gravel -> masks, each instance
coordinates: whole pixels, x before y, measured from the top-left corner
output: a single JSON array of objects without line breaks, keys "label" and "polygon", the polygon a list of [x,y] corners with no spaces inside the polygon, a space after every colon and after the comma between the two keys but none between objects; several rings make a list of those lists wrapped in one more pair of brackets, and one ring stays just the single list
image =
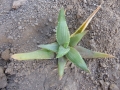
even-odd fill
[{"label": "gravel", "polygon": [[5,49],[7,50],[3,51],[1,55],[2,59],[7,60],[9,60],[10,56],[10,50],[9,49]]}]

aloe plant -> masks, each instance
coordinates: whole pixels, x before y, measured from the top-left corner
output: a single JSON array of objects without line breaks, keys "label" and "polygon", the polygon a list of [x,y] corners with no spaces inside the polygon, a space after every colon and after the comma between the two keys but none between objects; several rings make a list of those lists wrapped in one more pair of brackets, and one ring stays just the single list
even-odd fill
[{"label": "aloe plant", "polygon": [[25,60],[42,59],[40,60],[47,59],[53,59],[55,56],[58,60],[58,71],[59,79],[62,79],[62,75],[63,76],[66,63],[68,60],[75,64],[75,65],[83,70],[87,71],[85,72],[90,72],[90,71],[87,66],[83,58],[110,58],[114,57],[114,56],[104,53],[97,52],[89,50],[83,47],[77,45],[79,42],[88,31],[85,31],[86,28],[96,13],[97,13],[101,6],[98,6],[96,10],[94,11],[93,12],[77,30],[71,35],[70,34],[65,17],[65,13],[64,8],[61,8],[59,13],[58,20],[56,36],[56,42],[50,44],[42,45],[37,45],[42,49],[33,52],[23,53],[16,54],[12,55],[13,60],[14,59],[21,60]]}]

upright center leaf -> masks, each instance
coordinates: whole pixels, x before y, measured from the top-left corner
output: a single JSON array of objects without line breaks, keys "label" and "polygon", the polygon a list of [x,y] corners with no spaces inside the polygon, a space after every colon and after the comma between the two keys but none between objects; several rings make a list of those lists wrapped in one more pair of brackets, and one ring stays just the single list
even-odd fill
[{"label": "upright center leaf", "polygon": [[64,8],[61,8],[58,19],[58,22],[56,35],[57,43],[58,41],[59,45],[61,45],[66,48],[68,47],[70,40],[70,35],[66,21],[65,17],[65,13]]}]

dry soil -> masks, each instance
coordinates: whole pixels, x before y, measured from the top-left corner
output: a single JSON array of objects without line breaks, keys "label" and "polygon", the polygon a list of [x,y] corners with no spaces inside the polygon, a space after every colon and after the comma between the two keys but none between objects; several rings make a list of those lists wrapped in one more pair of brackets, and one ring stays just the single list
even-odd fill
[{"label": "dry soil", "polygon": [[28,52],[40,49],[36,46],[39,44],[43,44],[53,42],[55,41],[55,27],[57,22],[57,18],[61,5],[66,9],[66,17],[68,26],[71,33],[77,29],[83,22],[96,8],[101,2],[98,0],[26,0],[26,2],[22,3],[20,7],[16,7],[12,9],[14,0],[0,0],[0,86],[1,90],[119,90],[120,88],[120,0],[104,0],[102,7],[92,20],[87,29],[89,30],[88,34],[84,37],[80,43],[80,45],[95,51],[105,52],[113,55],[117,58],[109,59],[85,59],[88,66],[91,71],[91,74],[85,72],[78,68],[72,64],[68,65],[65,70],[65,74],[60,82],[58,78],[57,70],[55,70],[57,66],[57,59],[51,60],[39,60],[19,61],[11,59],[10,56],[15,53]]}]

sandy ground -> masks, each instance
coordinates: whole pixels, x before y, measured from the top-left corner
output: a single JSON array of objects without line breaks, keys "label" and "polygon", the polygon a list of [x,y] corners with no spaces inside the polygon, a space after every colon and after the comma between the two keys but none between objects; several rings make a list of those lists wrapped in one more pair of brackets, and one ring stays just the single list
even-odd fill
[{"label": "sandy ground", "polygon": [[88,66],[91,71],[91,74],[86,73],[72,64],[66,67],[65,72],[63,78],[60,82],[58,78],[57,70],[55,70],[57,66],[57,59],[51,60],[41,60],[19,61],[10,59],[10,55],[21,52],[28,52],[40,49],[36,46],[39,44],[43,44],[53,42],[55,41],[55,27],[57,22],[57,18],[60,7],[63,6],[66,10],[66,17],[69,29],[71,33],[77,29],[82,23],[96,8],[101,2],[98,0],[26,0],[26,2],[22,3],[20,7],[14,7],[17,9],[12,9],[14,0],[0,0],[0,86],[1,90],[119,90],[120,88],[120,0],[105,0],[100,10],[93,19],[86,30],[90,30],[87,35],[81,40],[80,45],[95,51],[105,52],[116,56],[116,58],[110,59],[87,59],[85,60]]}]

